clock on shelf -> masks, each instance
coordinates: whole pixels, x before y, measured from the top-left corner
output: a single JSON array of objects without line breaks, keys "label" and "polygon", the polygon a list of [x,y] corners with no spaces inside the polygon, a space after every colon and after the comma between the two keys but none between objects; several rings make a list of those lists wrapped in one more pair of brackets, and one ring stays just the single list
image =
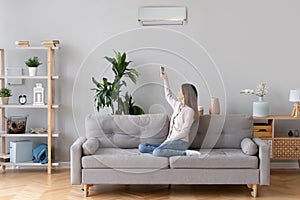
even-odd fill
[{"label": "clock on shelf", "polygon": [[27,99],[26,95],[20,95],[19,98],[19,103],[22,105],[26,104],[27,100]]}]

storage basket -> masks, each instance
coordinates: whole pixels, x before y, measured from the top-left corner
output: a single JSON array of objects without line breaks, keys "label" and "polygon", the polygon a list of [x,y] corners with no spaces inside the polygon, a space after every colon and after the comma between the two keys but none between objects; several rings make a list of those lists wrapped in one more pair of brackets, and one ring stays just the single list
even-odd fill
[{"label": "storage basket", "polygon": [[26,129],[27,116],[9,116],[11,117],[6,117],[7,123],[7,133],[10,134],[20,134],[25,133]]}]

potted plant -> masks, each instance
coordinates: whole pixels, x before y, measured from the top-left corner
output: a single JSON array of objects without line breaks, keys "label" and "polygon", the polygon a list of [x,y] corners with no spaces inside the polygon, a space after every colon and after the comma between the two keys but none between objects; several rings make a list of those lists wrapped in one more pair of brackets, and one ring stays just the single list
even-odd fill
[{"label": "potted plant", "polygon": [[0,91],[0,96],[2,101],[2,105],[7,105],[9,100],[9,97],[12,96],[11,91],[9,88],[1,88]]},{"label": "potted plant", "polygon": [[127,92],[125,95],[121,95],[121,89],[124,85],[126,88],[127,84],[124,78],[128,78],[134,83],[136,83],[136,79],[139,74],[136,70],[128,67],[131,61],[126,61],[126,53],[121,54],[120,52],[115,52],[115,58],[105,57],[106,60],[112,64],[112,70],[115,76],[113,82],[109,82],[107,78],[103,77],[102,82],[98,82],[93,76],[92,80],[96,87],[92,89],[96,92],[94,99],[98,112],[100,108],[109,107],[112,109],[112,114],[144,114],[144,112],[139,106],[135,106],[131,96]]},{"label": "potted plant", "polygon": [[36,56],[31,57],[33,58],[29,58],[26,62],[25,60],[25,64],[28,66],[29,72],[29,76],[36,76],[37,74],[37,70],[38,66],[42,64],[39,60],[40,59]]},{"label": "potted plant", "polygon": [[249,89],[245,89],[240,91],[241,94],[253,94],[257,96],[258,96],[258,101],[254,102],[253,103],[253,116],[260,117],[265,117],[269,115],[269,102],[264,101],[264,97],[268,92],[267,88],[267,84],[265,83],[259,83],[257,87],[256,91]]}]

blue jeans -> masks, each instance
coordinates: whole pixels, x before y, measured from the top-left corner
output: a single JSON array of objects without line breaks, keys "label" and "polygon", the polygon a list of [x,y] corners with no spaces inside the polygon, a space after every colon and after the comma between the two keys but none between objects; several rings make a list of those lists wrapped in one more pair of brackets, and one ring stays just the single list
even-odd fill
[{"label": "blue jeans", "polygon": [[185,155],[185,150],[187,150],[189,145],[188,144],[187,142],[181,140],[177,140],[175,141],[171,141],[161,144],[151,144],[147,143],[139,144],[139,146],[138,148],[141,153],[151,153],[155,156],[160,157],[182,156]]}]

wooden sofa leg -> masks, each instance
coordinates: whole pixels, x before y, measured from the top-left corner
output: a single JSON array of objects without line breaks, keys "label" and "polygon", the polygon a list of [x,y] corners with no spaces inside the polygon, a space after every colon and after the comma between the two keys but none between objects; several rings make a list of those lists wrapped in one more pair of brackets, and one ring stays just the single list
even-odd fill
[{"label": "wooden sofa leg", "polygon": [[247,184],[247,187],[251,189],[251,196],[255,198],[257,197],[258,185],[256,184]]},{"label": "wooden sofa leg", "polygon": [[91,187],[94,185],[90,184],[85,184],[83,185],[84,189],[83,187],[84,193],[84,197],[88,197],[89,191],[89,187]]},{"label": "wooden sofa leg", "polygon": [[258,188],[257,184],[254,184],[252,190],[253,188],[253,197],[256,198],[257,196],[257,192]]}]

